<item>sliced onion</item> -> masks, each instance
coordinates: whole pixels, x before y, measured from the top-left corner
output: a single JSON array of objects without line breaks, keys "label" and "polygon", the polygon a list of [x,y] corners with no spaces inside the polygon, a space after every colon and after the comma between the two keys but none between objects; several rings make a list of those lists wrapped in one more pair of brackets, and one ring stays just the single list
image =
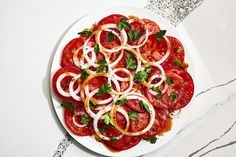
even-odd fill
[{"label": "sliced onion", "polygon": [[69,76],[73,77],[77,75],[76,74],[71,72],[64,72],[66,73],[62,73],[58,78],[56,82],[56,87],[58,91],[62,96],[67,97],[71,97],[71,94],[68,92],[63,90],[61,86],[61,82],[65,77]]},{"label": "sliced onion", "polygon": [[76,95],[78,94],[80,90],[80,86],[78,82],[78,86],[76,90],[73,89],[74,85],[75,82],[80,78],[81,74],[77,74],[79,75],[74,76],[71,81],[69,85],[69,92],[70,94],[75,100],[80,101],[81,100],[80,96]]},{"label": "sliced onion", "polygon": [[79,123],[75,121],[75,117],[78,116],[86,115],[86,113],[82,112],[78,112],[74,113],[74,114],[72,118],[73,124],[76,125],[76,126],[81,128],[87,126],[87,124],[79,124]]},{"label": "sliced onion", "polygon": [[152,105],[144,96],[139,93],[133,92],[127,94],[122,96],[121,98],[132,99],[137,99],[144,102],[147,106],[148,105],[150,112],[149,111],[150,116],[150,120],[148,124],[143,130],[136,132],[130,132],[123,129],[118,125],[116,120],[115,117],[118,107],[117,105],[113,105],[111,112],[111,117],[113,121],[115,124],[116,129],[120,131],[122,134],[130,136],[138,136],[143,134],[147,132],[152,126],[155,120],[155,111]]},{"label": "sliced onion", "polygon": [[[109,142],[110,138],[110,137],[105,136],[101,134],[98,128],[98,124],[97,126],[99,120],[102,116],[104,114],[107,112],[109,112],[111,109],[111,107],[107,107],[106,109],[102,110],[99,111],[94,118],[93,124],[95,132],[100,138],[104,140],[108,140]],[[120,107],[116,110],[119,112],[125,117],[127,124],[126,122],[126,126],[125,130],[128,130],[130,124],[129,117],[127,113],[123,108]],[[121,138],[124,135],[122,134],[120,135],[114,138],[118,139],[117,140]]]}]

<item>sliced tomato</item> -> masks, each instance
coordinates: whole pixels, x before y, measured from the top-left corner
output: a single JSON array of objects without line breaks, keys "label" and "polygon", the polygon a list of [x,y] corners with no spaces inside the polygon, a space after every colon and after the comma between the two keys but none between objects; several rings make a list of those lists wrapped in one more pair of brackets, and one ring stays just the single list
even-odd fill
[{"label": "sliced tomato", "polygon": [[130,24],[131,28],[131,30],[135,33],[140,32],[140,37],[133,38],[131,39],[129,35],[129,33],[130,29],[125,29],[127,33],[129,38],[127,39],[129,39],[128,42],[129,45],[138,45],[138,42],[141,36],[145,34],[145,32],[144,25],[141,23],[137,21],[135,21]]},{"label": "sliced tomato", "polygon": [[141,105],[140,106],[140,101],[136,99],[130,99],[129,98],[128,103],[127,105],[133,110],[139,112],[145,112],[145,111]]},{"label": "sliced tomato", "polygon": [[189,103],[193,95],[194,90],[194,86],[193,81],[190,75],[187,71],[180,69],[169,69],[167,70],[166,71],[166,78],[170,77],[169,78],[173,81],[173,83],[169,85],[167,91],[164,93],[162,93],[162,97],[160,98],[155,98],[155,96],[150,93],[146,87],[144,87],[144,91],[143,93],[148,99],[152,105],[158,109],[168,109],[177,110],[184,107],[185,106]]},{"label": "sliced tomato", "polygon": [[151,138],[157,135],[160,129],[158,120],[156,118],[151,128],[150,127],[150,131],[149,129],[144,135],[143,133],[142,138]]},{"label": "sliced tomato", "polygon": [[119,151],[128,149],[135,146],[136,145],[140,142],[142,138],[139,136],[128,136],[124,135],[123,137],[118,140],[114,142],[110,141],[105,141],[104,139],[104,143],[108,145],[110,147],[116,150],[120,150]]},{"label": "sliced tomato", "polygon": [[162,66],[165,68],[171,68],[169,67],[176,68],[182,68],[183,70],[184,66],[183,65],[179,65],[175,63],[178,62],[181,64],[185,63],[184,62],[185,54],[184,48],[181,42],[176,38],[171,36],[167,36],[167,37],[169,40],[171,44],[170,56],[166,59],[166,61],[162,63]]},{"label": "sliced tomato", "polygon": [[142,130],[148,125],[149,121],[150,118],[149,113],[145,112],[143,113],[139,113],[138,112],[137,117],[135,121],[131,120],[131,125],[130,123],[131,131],[133,132],[137,132]]},{"label": "sliced tomato", "polygon": [[160,28],[158,24],[151,20],[147,19],[141,19],[144,21],[145,25],[145,27],[150,31],[148,32],[155,33],[158,31],[160,31]]},{"label": "sliced tomato", "polygon": [[[64,96],[60,94],[60,92],[58,90],[56,83],[58,79],[58,77],[64,73],[68,73],[70,72],[76,74],[80,74],[81,72],[79,68],[73,67],[63,67],[56,71],[57,72],[53,75],[52,82],[52,86],[55,93],[61,100],[66,101],[74,101],[74,100],[71,96],[67,97]],[[62,79],[61,84],[60,82],[62,88],[65,92],[69,93],[69,85],[73,77],[71,76],[68,76],[64,77],[64,79]],[[75,85],[75,90],[76,88],[76,83]]]},{"label": "sliced tomato", "polygon": [[164,41],[164,39],[160,41],[156,39],[156,35],[154,34],[153,34],[149,36],[147,42],[141,47],[140,48],[140,52],[143,58],[148,61],[152,61],[153,62],[158,61],[166,54],[167,50],[167,43],[165,39]]},{"label": "sliced tomato", "polygon": [[113,14],[111,15],[110,15],[102,19],[98,22],[98,25],[102,25],[106,24],[113,23],[117,24],[122,18],[128,18],[123,15],[119,14]]},{"label": "sliced tomato", "polygon": [[155,109],[155,118],[157,121],[159,129],[160,130],[164,128],[165,128],[166,122],[167,122],[169,113],[168,109]]},{"label": "sliced tomato", "polygon": [[[93,135],[94,133],[93,124],[91,120],[87,125],[88,126],[82,127],[78,127],[78,126],[74,124],[73,119],[74,114],[78,113],[78,112],[82,113],[87,116],[89,117],[84,108],[84,107],[83,103],[79,102],[75,103],[73,103],[73,111],[71,112],[66,108],[65,107],[64,116],[65,122],[67,126],[69,129],[70,130],[75,134],[81,136]],[[77,123],[81,123],[81,119],[80,117],[76,117],[75,119]]]},{"label": "sliced tomato", "polygon": [[[101,41],[102,46],[108,49],[112,49],[113,48],[121,45],[121,43],[118,37],[114,34],[113,33],[114,37],[114,40],[110,41],[107,41],[108,36],[109,32],[107,31],[103,31],[101,34],[100,39],[100,43]],[[112,30],[116,31],[118,33],[120,32],[115,29]]]},{"label": "sliced tomato", "polygon": [[[80,48],[84,43],[86,38],[84,37],[78,37],[80,38],[76,38],[72,40],[67,44],[63,50],[61,58],[61,67],[74,66],[75,66],[73,62],[73,56],[76,50]],[[78,56],[81,56],[82,55],[82,51],[83,50],[79,51]]]}]

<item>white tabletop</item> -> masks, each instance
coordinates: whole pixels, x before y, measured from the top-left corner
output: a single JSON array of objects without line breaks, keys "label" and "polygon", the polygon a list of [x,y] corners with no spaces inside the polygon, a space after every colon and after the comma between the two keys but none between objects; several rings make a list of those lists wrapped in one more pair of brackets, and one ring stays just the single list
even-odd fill
[{"label": "white tabletop", "polygon": [[[99,8],[105,8],[113,6],[126,6],[145,7],[146,0],[99,0],[56,0],[20,0],[0,0],[0,66],[1,78],[0,76],[1,88],[0,95],[1,101],[0,120],[1,124],[0,139],[0,152],[1,156],[13,157],[17,156],[22,157],[33,157],[52,156],[66,133],[59,122],[57,118],[51,103],[49,93],[49,67],[52,54],[58,41],[63,33],[73,22],[86,13]],[[235,156],[236,150],[236,118],[235,114],[236,106],[236,60],[235,45],[236,41],[235,37],[236,33],[236,2],[233,0],[217,1],[213,0],[207,0],[184,20],[177,28],[180,33],[184,34],[188,48],[196,53],[197,59],[203,63],[199,67],[197,79],[201,84],[202,89],[195,103],[201,106],[208,105],[215,106],[198,116],[199,118],[185,128],[168,144],[162,148],[144,156],[147,157],[153,157],[159,155],[165,157],[180,156],[187,156],[191,157],[200,156],[220,157],[223,156],[231,157]],[[63,156],[67,157],[72,156],[76,157],[81,156],[89,157],[98,155],[90,152],[76,142],[73,142],[67,149]],[[199,75],[209,73],[209,79],[204,81],[205,76]]]}]

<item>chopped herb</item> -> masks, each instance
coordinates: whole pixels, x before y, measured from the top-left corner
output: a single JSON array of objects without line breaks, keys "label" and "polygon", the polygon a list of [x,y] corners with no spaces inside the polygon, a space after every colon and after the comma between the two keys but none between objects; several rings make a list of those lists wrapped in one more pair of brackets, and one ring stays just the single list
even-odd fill
[{"label": "chopped herb", "polygon": [[171,92],[170,96],[169,97],[171,101],[174,101],[176,99],[177,95],[177,93],[175,92]]},{"label": "chopped herb", "polygon": [[114,126],[114,123],[111,118],[109,114],[105,114],[100,118],[103,119],[105,124],[107,125],[112,124],[110,125]]},{"label": "chopped herb", "polygon": [[102,72],[105,70],[107,73],[108,69],[108,65],[107,61],[103,60],[100,60],[96,63],[100,65],[99,66],[96,70],[97,73]]},{"label": "chopped herb", "polygon": [[109,42],[114,41],[115,36],[111,31],[109,32],[108,32],[106,40],[106,42]]},{"label": "chopped herb", "polygon": [[129,118],[133,121],[135,121],[137,117],[137,112],[133,111],[130,111],[129,114]]},{"label": "chopped herb", "polygon": [[82,115],[81,118],[81,123],[83,124],[87,124],[93,119],[85,115]]},{"label": "chopped herb", "polygon": [[107,130],[107,126],[105,125],[100,125],[102,126],[98,127],[99,132],[103,133]]},{"label": "chopped herb", "polygon": [[112,87],[108,82],[104,84],[99,88],[99,89],[96,95],[99,96],[99,97],[108,92],[111,92],[112,91]]},{"label": "chopped herb", "polygon": [[111,137],[110,140],[110,141],[114,143],[115,142],[117,142],[117,139],[115,137]]},{"label": "chopped herb", "polygon": [[117,27],[120,31],[121,30],[124,28],[129,28],[130,30],[131,27],[129,23],[126,21],[129,19],[125,18],[123,18],[117,23]]},{"label": "chopped herb", "polygon": [[90,73],[88,69],[82,69],[82,73],[81,74],[80,79],[83,79],[89,76]]},{"label": "chopped herb", "polygon": [[80,34],[78,35],[85,36],[90,36],[92,33],[91,29],[85,29],[77,34]]},{"label": "chopped herb", "polygon": [[146,71],[138,71],[138,72],[134,74],[134,78],[136,81],[143,82],[146,80],[148,75]]},{"label": "chopped herb", "polygon": [[139,30],[135,31],[132,30],[132,29],[128,32],[128,36],[131,42],[134,40],[132,39],[135,39],[140,38],[142,34]]},{"label": "chopped herb", "polygon": [[151,137],[153,138],[147,138],[143,139],[145,140],[151,143],[151,144],[155,144],[157,140],[157,138],[155,137]]},{"label": "chopped herb", "polygon": [[120,105],[129,103],[127,101],[127,99],[121,99],[116,101],[115,105]]},{"label": "chopped herb", "polygon": [[174,64],[179,67],[181,67],[182,64],[180,60],[176,58],[174,60]]},{"label": "chopped herb", "polygon": [[128,53],[126,58],[126,62],[127,68],[132,70],[136,69],[136,63],[134,57],[134,55],[129,53]]},{"label": "chopped herb", "polygon": [[150,74],[152,70],[152,67],[150,66],[145,68],[145,72],[148,74]]},{"label": "chopped herb", "polygon": [[182,47],[178,47],[177,52],[178,53],[182,52],[183,48]]},{"label": "chopped herb", "polygon": [[158,32],[156,32],[156,39],[160,41],[163,40],[163,36],[165,35],[166,31],[167,30],[161,30]]},{"label": "chopped herb", "polygon": [[96,53],[100,51],[99,44],[96,43],[95,47],[94,45],[94,52]]},{"label": "chopped herb", "polygon": [[91,109],[95,109],[97,106],[96,104],[91,101],[90,102],[90,107]]},{"label": "chopped herb", "polygon": [[67,102],[63,101],[61,104],[62,107],[65,108],[67,108],[71,113],[73,110],[73,106],[71,102]]},{"label": "chopped herb", "polygon": [[140,101],[140,103],[143,109],[144,108],[146,112],[147,110],[148,114],[150,111],[149,106],[142,101]]},{"label": "chopped herb", "polygon": [[160,98],[162,97],[162,93],[160,92],[157,94],[156,94],[155,98],[159,99]]},{"label": "chopped herb", "polygon": [[166,82],[168,85],[173,84],[174,83],[172,79],[169,77],[167,77]]}]

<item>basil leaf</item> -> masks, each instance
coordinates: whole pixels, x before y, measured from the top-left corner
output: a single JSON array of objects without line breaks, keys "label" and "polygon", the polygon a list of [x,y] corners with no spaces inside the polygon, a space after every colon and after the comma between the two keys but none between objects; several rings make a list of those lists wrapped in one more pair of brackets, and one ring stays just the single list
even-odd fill
[{"label": "basil leaf", "polygon": [[95,47],[94,45],[94,52],[96,53],[100,51],[99,44],[96,43]]},{"label": "basil leaf", "polygon": [[126,62],[127,68],[132,70],[136,69],[136,64],[133,54],[128,53],[126,58]]},{"label": "basil leaf", "polygon": [[174,81],[169,77],[167,77],[166,82],[169,86],[170,85],[174,83]]},{"label": "basil leaf", "polygon": [[107,39],[106,37],[106,42],[109,42],[114,41],[115,36],[111,31],[109,33],[108,31]]},{"label": "basil leaf", "polygon": [[115,105],[120,105],[129,103],[127,101],[127,99],[121,99],[116,101]]},{"label": "basil leaf", "polygon": [[83,36],[90,36],[92,33],[91,29],[85,29],[82,31],[77,33],[80,35]]},{"label": "basil leaf", "polygon": [[112,90],[112,86],[108,83],[106,83],[102,85],[99,89],[96,95],[99,96],[99,97],[108,92],[111,92]]},{"label": "basil leaf", "polygon": [[145,140],[151,143],[151,144],[155,144],[157,140],[157,137],[153,137],[151,138],[147,138],[143,139]]},{"label": "basil leaf", "polygon": [[65,108],[67,108],[71,113],[73,110],[73,104],[71,102],[67,102],[63,101],[61,104],[62,107]]},{"label": "basil leaf", "polygon": [[82,73],[81,74],[80,79],[83,79],[89,76],[90,73],[88,69],[82,69]]},{"label": "basil leaf", "polygon": [[173,101],[176,99],[177,95],[177,93],[175,92],[171,92],[170,96],[169,97],[170,100]]},{"label": "basil leaf", "polygon": [[125,18],[122,18],[117,24],[117,28],[120,30],[124,29],[122,28],[126,28],[130,29],[131,27],[129,23],[126,21],[129,19]]},{"label": "basil leaf", "polygon": [[156,32],[156,39],[160,41],[163,40],[163,36],[166,34],[166,30],[161,30],[158,32]]},{"label": "basil leaf", "polygon": [[140,101],[141,107],[145,109],[145,112],[146,110],[149,114],[150,111],[149,106],[142,101]]},{"label": "basil leaf", "polygon": [[133,111],[130,111],[128,115],[129,115],[129,118],[133,121],[135,121],[137,117],[137,112]]},{"label": "basil leaf", "polygon": [[83,124],[87,124],[93,119],[85,115],[82,115],[81,118],[81,123]]}]

